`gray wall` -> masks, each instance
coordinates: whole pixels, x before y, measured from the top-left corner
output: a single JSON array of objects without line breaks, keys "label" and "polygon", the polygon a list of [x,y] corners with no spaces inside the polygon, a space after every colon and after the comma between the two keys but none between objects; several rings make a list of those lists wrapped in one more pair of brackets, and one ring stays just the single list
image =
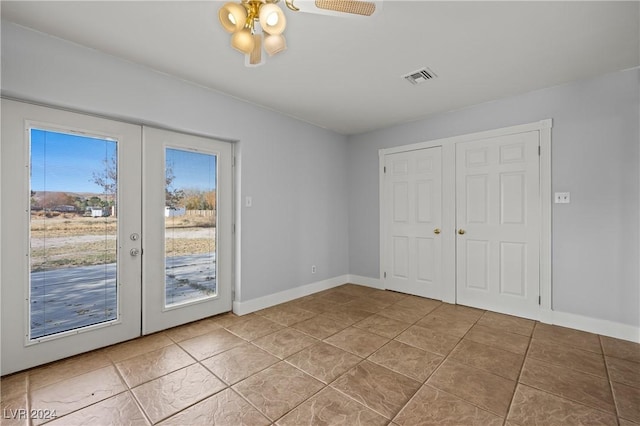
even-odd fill
[{"label": "gray wall", "polygon": [[[2,27],[2,94],[86,112],[122,118],[136,123],[150,124],[237,141],[236,152],[239,157],[241,170],[239,195],[253,197],[253,208],[241,208],[241,281],[241,301],[247,300],[348,273],[348,229],[346,162],[346,137],[290,118],[115,58],[105,54],[3,22]],[[311,275],[311,264],[317,265],[317,274]]]},{"label": "gray wall", "polygon": [[349,218],[349,242],[350,272],[357,275],[379,278],[378,149],[385,148],[526,123],[552,118],[552,191],[571,191],[571,204],[553,205],[553,310],[640,326],[640,260],[639,217],[640,178],[639,169],[640,70],[634,69],[484,104],[373,132],[350,137],[348,142]]}]

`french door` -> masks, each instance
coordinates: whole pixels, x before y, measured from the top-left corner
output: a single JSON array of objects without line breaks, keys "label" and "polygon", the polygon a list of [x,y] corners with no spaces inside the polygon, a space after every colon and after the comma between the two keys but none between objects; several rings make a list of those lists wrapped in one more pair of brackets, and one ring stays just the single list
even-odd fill
[{"label": "french door", "polygon": [[231,310],[230,279],[230,230],[231,208],[231,150],[228,144],[143,127],[14,101],[2,100],[1,190],[1,255],[2,375],[129,339],[178,324]]}]

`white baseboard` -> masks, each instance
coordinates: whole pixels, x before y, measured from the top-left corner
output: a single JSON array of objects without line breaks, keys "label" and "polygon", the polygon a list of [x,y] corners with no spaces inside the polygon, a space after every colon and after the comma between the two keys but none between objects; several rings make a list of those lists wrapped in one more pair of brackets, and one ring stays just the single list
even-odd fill
[{"label": "white baseboard", "polygon": [[[349,283],[380,289],[384,289],[382,280],[363,276],[347,274],[273,294],[242,302],[233,302],[233,312],[239,315],[244,315],[298,298]],[[629,341],[640,343],[640,327],[590,317],[558,311],[544,310],[538,319],[542,322],[547,323]]]},{"label": "white baseboard", "polygon": [[547,311],[542,317],[540,321],[543,322],[570,328],[620,339],[640,343],[640,327],[630,325],[607,320],[600,319],[569,313],[557,311]]},{"label": "white baseboard", "polygon": [[345,284],[349,282],[349,275],[340,276],[294,288],[276,293],[253,299],[241,302],[233,301],[233,312],[237,315],[244,315],[279,304],[283,303],[315,293]]},{"label": "white baseboard", "polygon": [[349,283],[370,287],[378,289],[384,289],[384,287],[381,280],[379,279],[367,277],[356,275],[348,275]]}]

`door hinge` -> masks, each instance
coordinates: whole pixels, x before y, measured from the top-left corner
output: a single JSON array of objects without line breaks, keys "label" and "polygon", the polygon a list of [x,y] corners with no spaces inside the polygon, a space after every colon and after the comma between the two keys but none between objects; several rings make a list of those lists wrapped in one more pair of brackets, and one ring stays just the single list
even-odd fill
[{"label": "door hinge", "polygon": [[232,226],[232,233],[235,234],[236,230],[236,226],[234,223]]},{"label": "door hinge", "polygon": [[541,305],[541,297],[540,295],[538,299],[539,305]]},{"label": "door hinge", "polygon": [[383,274],[384,278],[386,278],[387,274],[385,271]]},{"label": "door hinge", "polygon": [[386,166],[384,166],[383,169],[383,173],[386,173]]},{"label": "door hinge", "polygon": [[236,158],[234,155],[232,158],[232,167],[235,167],[236,165]]},{"label": "door hinge", "polygon": [[538,155],[541,156],[541,146],[538,146]]}]

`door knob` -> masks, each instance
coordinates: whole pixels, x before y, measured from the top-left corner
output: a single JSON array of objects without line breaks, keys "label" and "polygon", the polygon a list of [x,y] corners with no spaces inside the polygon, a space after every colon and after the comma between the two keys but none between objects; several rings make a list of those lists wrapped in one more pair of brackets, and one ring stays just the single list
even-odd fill
[{"label": "door knob", "polygon": [[440,234],[441,232],[442,231],[438,228],[435,228],[433,232],[435,233],[433,234]]},{"label": "door knob", "polygon": [[134,256],[138,256],[140,254],[140,250],[137,248],[132,248],[130,251],[130,255],[136,257]]},{"label": "door knob", "polygon": [[458,232],[459,235],[461,235],[465,234],[465,230],[463,229],[459,229]]}]

